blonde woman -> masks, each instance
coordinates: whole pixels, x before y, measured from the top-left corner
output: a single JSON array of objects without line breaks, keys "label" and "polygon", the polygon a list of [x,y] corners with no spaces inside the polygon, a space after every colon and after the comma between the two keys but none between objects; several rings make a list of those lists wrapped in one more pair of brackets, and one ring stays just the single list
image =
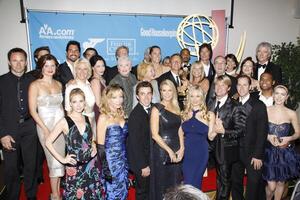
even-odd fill
[{"label": "blonde woman", "polygon": [[182,160],[184,152],[183,132],[180,126],[181,126],[180,109],[178,104],[176,88],[170,80],[165,80],[160,84],[161,99],[161,103],[155,104],[151,112],[150,125],[152,138],[154,141],[152,149],[151,165],[150,180],[150,188],[152,199],[159,200],[163,199],[162,195],[164,194],[167,188],[174,186],[180,183],[181,179],[181,165],[179,162]]},{"label": "blonde woman", "polygon": [[207,166],[209,153],[208,152],[208,144],[207,140],[208,136],[213,135],[213,126],[215,122],[215,116],[213,112],[208,111],[205,102],[205,94],[199,85],[197,86],[191,86],[188,91],[186,105],[184,110],[182,114],[183,121],[182,126],[184,133],[185,138],[184,143],[185,150],[184,151],[183,170],[184,182],[186,184],[192,185],[197,188],[201,190],[202,180],[203,175]]},{"label": "blonde woman", "polygon": [[[269,124],[268,142],[265,151],[265,155],[263,173],[263,178],[267,181],[266,192],[266,199],[271,200],[274,196],[274,200],[278,200],[282,199],[283,194],[285,186],[285,182],[291,179],[299,178],[300,174],[300,155],[296,153],[295,149],[290,143],[295,140],[299,138],[300,134],[299,123],[298,118],[296,112],[286,107],[285,104],[288,98],[288,90],[284,85],[279,85],[274,88],[273,96],[274,100],[274,105],[267,108]],[[291,127],[294,129],[294,133],[289,136]]]},{"label": "blonde woman", "polygon": [[84,115],[92,119],[91,123],[93,128],[93,133],[96,134],[96,127],[94,109],[95,102],[95,98],[91,85],[88,80],[91,76],[92,75],[92,71],[91,66],[88,60],[87,60],[83,58],[77,60],[74,64],[75,75],[75,79],[68,81],[70,82],[66,85],[65,96],[65,109],[68,113],[69,112],[71,111],[69,96],[71,91],[75,88],[79,88],[83,91],[86,98],[86,106],[83,112]]},{"label": "blonde woman", "polygon": [[151,64],[146,63],[142,63],[138,65],[137,72],[137,76],[139,81],[134,87],[133,90],[134,90],[133,95],[133,108],[137,105],[138,101],[136,98],[136,87],[138,83],[144,81],[150,82],[152,86],[153,90],[153,92],[152,103],[156,103],[160,102],[160,96],[158,87],[158,83],[155,79],[155,73],[153,65],[150,63]]},{"label": "blonde woman", "polygon": [[[85,96],[82,90],[78,88],[76,88],[71,91],[69,96],[70,102],[69,102],[71,109],[69,115],[59,121],[46,141],[46,146],[53,156],[62,163],[66,165],[66,173],[64,186],[63,199],[82,199],[101,200],[102,198],[100,181],[99,176],[99,171],[96,164],[96,149],[94,144],[92,141],[93,135],[91,127],[90,119],[82,114],[85,107]],[[66,146],[66,157],[59,154],[56,147],[53,144],[61,133],[65,134]]]},{"label": "blonde woman", "polygon": [[205,74],[204,70],[203,63],[199,61],[197,61],[192,64],[190,74],[190,84],[193,86],[197,86],[197,85],[201,87],[201,88],[205,94],[206,95],[209,89],[209,81],[206,77],[205,79]]},{"label": "blonde woman", "polygon": [[115,199],[124,200],[127,198],[128,174],[128,168],[125,145],[125,141],[128,133],[128,126],[124,119],[125,115],[123,107],[124,96],[124,92],[120,86],[116,84],[112,84],[104,90],[101,104],[100,109],[100,115],[97,124],[97,144],[98,158],[101,164],[101,173],[103,185],[106,190],[106,195],[105,199],[110,200],[117,200]]}]

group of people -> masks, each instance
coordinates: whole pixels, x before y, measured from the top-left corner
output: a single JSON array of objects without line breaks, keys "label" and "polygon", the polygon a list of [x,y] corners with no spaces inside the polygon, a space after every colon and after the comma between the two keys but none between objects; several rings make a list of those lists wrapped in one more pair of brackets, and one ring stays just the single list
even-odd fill
[{"label": "group of people", "polygon": [[[162,200],[167,190],[182,183],[191,185],[201,190],[203,175],[207,167],[213,165],[217,173],[217,186],[216,199],[229,199],[231,193],[233,200],[281,199],[285,181],[300,176],[300,157],[295,151],[292,144],[300,135],[298,120],[296,113],[285,106],[285,102],[288,98],[288,89],[282,83],[281,68],[270,61],[271,55],[271,44],[264,42],[259,44],[256,51],[257,64],[249,57],[242,61],[240,67],[235,55],[216,56],[212,64],[212,47],[204,42],[199,48],[199,61],[190,64],[190,53],[188,49],[183,49],[161,62],[161,50],[159,46],[147,47],[144,60],[134,68],[128,55],[130,50],[125,46],[120,46],[116,51],[117,66],[109,67],[95,49],[89,47],[83,54],[85,58],[80,58],[81,52],[80,43],[76,41],[69,41],[66,47],[66,61],[60,65],[47,47],[42,47],[35,50],[36,69],[26,74],[27,54],[23,49],[13,48],[8,53],[9,72],[0,77],[0,135],[5,162],[5,181],[8,193],[8,199],[18,199],[20,187],[20,173],[23,173],[25,190],[28,199],[36,199],[37,183],[43,181],[42,167],[45,154],[49,171],[51,190],[51,199],[98,199],[121,200],[127,198],[129,181],[128,176],[131,172],[135,178],[136,199]],[[243,182],[246,169],[247,181],[245,195]],[[61,198],[60,189],[62,184],[64,190]]]}]

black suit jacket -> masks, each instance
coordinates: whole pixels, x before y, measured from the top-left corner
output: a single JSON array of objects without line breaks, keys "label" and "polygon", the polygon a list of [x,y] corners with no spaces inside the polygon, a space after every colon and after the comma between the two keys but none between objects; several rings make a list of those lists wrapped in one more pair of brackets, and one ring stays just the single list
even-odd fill
[{"label": "black suit jacket", "polygon": [[[213,142],[215,147],[215,156],[218,164],[229,163],[237,161],[239,158],[239,138],[243,136],[243,133],[245,126],[244,122],[246,117],[244,108],[241,106],[239,106],[237,102],[228,97],[225,103],[219,110],[218,114],[219,118],[223,121],[223,125],[225,130],[225,134],[223,136],[219,134],[216,136]],[[208,108],[210,111],[214,111],[216,103],[216,98],[212,98],[208,103]]]},{"label": "black suit jacket", "polygon": [[73,75],[71,71],[66,62],[65,62],[61,64],[60,64],[58,69],[59,73],[58,78],[59,76],[58,80],[62,83],[63,87],[64,88],[67,83],[71,80],[74,79]]},{"label": "black suit jacket", "polygon": [[[11,135],[15,139],[17,136],[19,124],[18,122],[20,118],[20,114],[18,110],[17,89],[17,83],[13,80],[13,76],[11,72],[8,72],[0,77],[0,138],[7,135]],[[28,89],[31,82],[34,81],[34,77],[28,73],[22,76],[23,80],[23,86],[25,94],[25,99],[28,94]],[[27,116],[28,122],[30,126],[35,127],[35,124],[33,120],[30,116],[28,106],[27,109]],[[36,132],[31,133],[36,135]]]},{"label": "black suit jacket", "polygon": [[150,152],[150,125],[149,116],[144,109],[142,105],[139,102],[134,108],[131,113],[128,120],[129,134],[127,140],[127,150],[129,165],[130,169],[135,173],[141,175],[141,169],[145,168],[145,167],[149,166]]},{"label": "black suit jacket", "polygon": [[268,119],[266,107],[264,103],[252,96],[251,95],[249,99],[243,106],[245,109],[247,117],[245,123],[246,125],[244,133],[245,137],[241,139],[240,144],[242,148],[243,146],[246,158],[252,158],[263,159],[264,155],[265,146],[267,138],[268,132]]},{"label": "black suit jacket", "polygon": [[177,83],[172,74],[171,71],[169,71],[163,74],[159,77],[158,76],[157,80],[160,87],[161,82],[163,82],[163,81],[168,79],[168,80],[172,81],[176,89],[177,87]]},{"label": "black suit jacket", "polygon": [[[237,87],[236,89],[237,83],[237,79],[234,77],[227,74],[224,75],[226,75],[230,78],[231,82],[231,86],[228,95],[229,93],[229,97],[233,97],[237,92]],[[207,102],[211,99],[215,97],[215,86],[214,82],[211,82],[210,85],[206,98],[206,102]]]},{"label": "black suit jacket", "polygon": [[[267,72],[271,74],[272,74],[273,78],[273,81],[274,79],[276,85],[281,84],[282,84],[282,71],[280,66],[278,66],[275,64],[271,62],[268,62],[267,66],[266,67],[265,72]],[[259,76],[258,78],[258,63],[256,63],[256,66],[254,72],[253,77],[258,80]]]}]

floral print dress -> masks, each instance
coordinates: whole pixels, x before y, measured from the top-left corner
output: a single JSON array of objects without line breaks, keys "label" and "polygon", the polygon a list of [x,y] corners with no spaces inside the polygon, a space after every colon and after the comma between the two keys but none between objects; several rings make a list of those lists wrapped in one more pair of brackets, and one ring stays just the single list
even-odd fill
[{"label": "floral print dress", "polygon": [[88,199],[95,200],[102,200],[102,188],[100,183],[99,170],[97,167],[97,157],[91,157],[92,147],[92,131],[91,126],[87,117],[85,117],[86,124],[84,132],[80,133],[79,129],[71,118],[67,116],[66,118],[69,128],[69,133],[65,136],[66,142],[66,153],[76,155],[77,165],[66,165],[66,173],[63,195],[64,199],[71,200],[75,199],[90,200]]}]

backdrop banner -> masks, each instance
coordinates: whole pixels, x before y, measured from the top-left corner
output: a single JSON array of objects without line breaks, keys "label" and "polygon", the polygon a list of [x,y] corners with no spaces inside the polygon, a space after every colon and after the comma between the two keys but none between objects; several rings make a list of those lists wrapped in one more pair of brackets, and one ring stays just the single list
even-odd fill
[{"label": "backdrop banner", "polygon": [[180,51],[180,47],[176,39],[176,31],[179,23],[182,21],[183,17],[178,16],[132,15],[108,14],[67,13],[45,12],[28,10],[28,26],[30,45],[30,50],[32,54],[37,47],[44,46],[49,46],[52,54],[56,56],[60,63],[65,61],[65,51],[66,45],[69,40],[76,40],[81,43],[82,54],[86,48],[91,47],[95,48],[98,52],[106,61],[108,66],[116,66],[115,51],[119,45],[124,45],[129,48],[129,54],[134,65],[140,63],[143,59],[145,49],[150,46],[157,45],[161,47],[162,53],[162,58],[173,54]]}]

